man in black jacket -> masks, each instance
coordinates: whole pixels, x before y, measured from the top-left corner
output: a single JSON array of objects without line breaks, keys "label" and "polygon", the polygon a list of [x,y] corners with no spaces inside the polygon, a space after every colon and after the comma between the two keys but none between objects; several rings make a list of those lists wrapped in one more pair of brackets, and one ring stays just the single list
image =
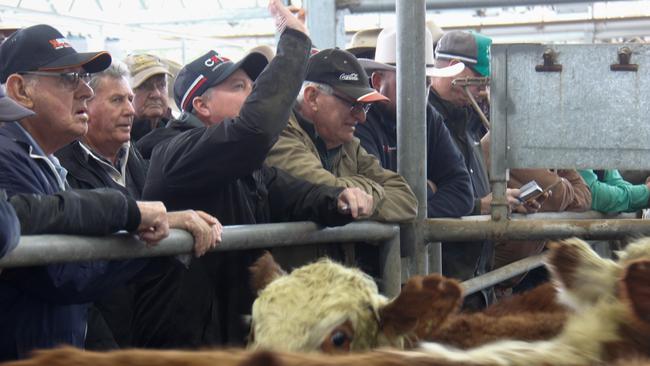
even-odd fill
[{"label": "man in black jacket", "polygon": [[[104,71],[94,74],[89,83],[95,94],[88,102],[89,127],[85,136],[55,153],[68,172],[67,181],[72,187],[89,189],[104,187],[116,188],[134,199],[140,199],[146,176],[148,165],[131,143],[131,135],[134,118],[133,94],[128,82],[128,70],[119,64],[113,63]],[[91,309],[85,347],[92,349],[106,349],[135,346],[138,342],[140,318],[135,317],[145,302],[150,314],[160,311],[165,302],[164,293],[150,294],[147,290],[153,286],[170,287],[159,283],[173,272],[185,270],[180,264],[166,258],[151,260],[153,269],[138,277],[133,284],[116,288],[112,292],[95,303]],[[221,240],[221,226],[217,219],[202,211],[185,210],[167,213],[170,227],[190,231],[195,239],[195,255],[200,256],[213,247]]]},{"label": "man in black jacket", "polygon": [[[196,208],[204,210],[218,218],[224,225],[249,224],[295,220],[313,220],[328,225],[345,224],[372,206],[372,198],[357,188],[345,189],[312,184],[295,178],[280,170],[263,165],[267,153],[284,127],[304,77],[311,44],[303,26],[279,1],[273,0],[270,6],[278,24],[287,26],[280,36],[276,55],[269,64],[262,54],[252,53],[236,64],[211,51],[185,66],[178,75],[174,87],[175,100],[183,114],[180,121],[163,130],[155,130],[150,135],[164,134],[153,151],[144,192],[145,199],[162,199],[172,209]],[[248,267],[260,253],[256,251],[241,251],[207,255],[194,261],[182,280],[181,292],[171,307],[170,317],[151,333],[151,346],[193,346],[218,343],[241,344],[247,333],[240,316],[249,313],[253,295],[248,287]]]},{"label": "man in black jacket", "polygon": [[[89,73],[103,70],[111,63],[111,57],[107,52],[77,53],[59,31],[47,25],[37,25],[19,30],[0,45],[0,82],[5,84],[7,95],[21,105],[35,111],[34,115],[20,116],[0,127],[0,185],[10,197],[20,193],[39,194],[54,194],[67,189],[64,170],[52,153],[85,133],[88,120],[86,102],[93,94],[86,82]],[[104,291],[131,278],[143,268],[143,260],[106,261],[99,260],[80,263],[62,263],[5,270],[0,278],[0,322],[3,330],[0,334],[0,360],[25,357],[32,349],[52,347],[64,343],[82,347],[86,328],[87,304]],[[128,208],[132,219],[126,228],[140,233],[140,237],[152,243],[164,238],[169,231],[163,203],[129,203]],[[81,222],[81,212],[73,212],[71,219]],[[101,215],[87,212],[85,219],[94,219]]]},{"label": "man in black jacket", "polygon": [[[485,214],[489,213],[492,196],[486,165],[479,141],[486,131],[476,127],[480,122],[478,115],[473,109],[462,87],[452,85],[453,78],[489,76],[490,66],[489,50],[491,39],[480,34],[461,31],[452,31],[445,34],[439,41],[435,53],[435,65],[438,69],[459,67],[461,71],[455,75],[446,77],[433,77],[429,97],[429,103],[442,117],[462,155],[471,180],[474,204],[472,214]],[[464,242],[444,243],[443,248],[443,256],[447,265],[442,274],[465,280],[488,271],[491,265],[495,245],[490,240],[481,242]],[[484,299],[474,296],[465,301],[470,307],[480,307],[491,300],[490,291],[484,291]],[[516,198],[519,190],[508,190],[508,200],[513,208],[520,203]],[[479,91],[477,87],[470,87],[471,92],[477,95]]]}]

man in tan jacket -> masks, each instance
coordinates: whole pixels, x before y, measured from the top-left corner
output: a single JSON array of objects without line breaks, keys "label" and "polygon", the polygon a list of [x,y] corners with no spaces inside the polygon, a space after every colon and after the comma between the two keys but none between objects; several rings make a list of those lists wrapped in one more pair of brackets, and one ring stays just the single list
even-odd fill
[{"label": "man in tan jacket", "polygon": [[281,168],[296,176],[315,183],[347,187],[357,187],[372,195],[375,204],[370,218],[382,221],[397,222],[408,222],[415,218],[417,207],[417,200],[405,180],[395,172],[382,168],[378,160],[362,148],[358,139],[354,137],[355,125],[365,122],[367,108],[373,102],[384,101],[388,99],[370,87],[366,73],[352,54],[341,49],[326,49],[311,57],[308,64],[306,79],[298,96],[296,106],[287,126],[266,158],[269,165]]},{"label": "man in tan jacket", "polygon": [[[366,217],[374,220],[393,222],[408,222],[415,218],[418,202],[406,181],[395,172],[382,168],[377,158],[365,151],[354,134],[357,123],[365,123],[367,111],[371,103],[388,100],[369,86],[368,76],[351,53],[338,49],[326,49],[312,56],[308,62],[306,79],[297,98],[296,105],[285,129],[267,156],[267,164],[281,168],[293,175],[315,183],[344,187],[358,187],[372,196],[374,205]],[[274,250],[274,256],[285,266],[296,266],[324,255],[339,259],[342,255],[339,247],[330,245],[288,250]],[[347,264],[356,264],[372,274],[376,268],[373,264],[365,268],[363,263],[357,263],[351,246],[343,246]],[[367,263],[374,261],[377,249],[360,250],[361,262]]]}]

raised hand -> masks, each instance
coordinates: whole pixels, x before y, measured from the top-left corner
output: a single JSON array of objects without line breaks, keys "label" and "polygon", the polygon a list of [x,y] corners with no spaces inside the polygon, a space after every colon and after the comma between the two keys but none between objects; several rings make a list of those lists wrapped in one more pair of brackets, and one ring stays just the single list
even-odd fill
[{"label": "raised hand", "polygon": [[308,35],[308,31],[304,23],[304,12],[302,16],[303,22],[298,18],[302,14],[298,11],[298,17],[293,15],[291,10],[282,3],[281,0],[269,0],[268,8],[275,21],[276,26],[276,30],[280,33],[282,33],[286,27],[294,29],[304,33]]}]

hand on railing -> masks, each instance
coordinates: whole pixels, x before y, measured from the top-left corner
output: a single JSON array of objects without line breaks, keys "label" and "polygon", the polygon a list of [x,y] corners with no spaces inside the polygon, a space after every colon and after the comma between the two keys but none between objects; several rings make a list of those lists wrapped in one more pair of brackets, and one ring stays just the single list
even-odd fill
[{"label": "hand on railing", "polygon": [[144,241],[149,246],[154,246],[161,240],[165,238],[169,235],[169,226],[166,209],[163,203],[158,201],[150,202],[138,201],[137,203],[141,216],[141,221],[137,231],[139,238]]},{"label": "hand on railing", "polygon": [[186,210],[184,211],[177,211],[168,213],[169,224],[170,228],[182,229],[191,233],[194,238],[194,251],[196,258],[200,257],[210,250],[215,248],[222,240],[222,236],[223,228],[220,222],[214,217],[202,211]]},{"label": "hand on railing", "polygon": [[373,197],[359,188],[354,187],[344,189],[339,195],[337,205],[339,212],[346,214],[350,214],[354,219],[358,219],[372,216],[374,203],[373,202]]},{"label": "hand on railing", "polygon": [[[299,18],[293,15],[290,9],[282,4],[281,0],[270,0],[269,3],[268,8],[275,21],[276,27],[278,33],[282,33],[286,27],[292,28],[301,32],[308,35],[308,31],[304,23],[304,19],[302,22]],[[299,12],[298,16],[302,15]],[[304,14],[303,14],[303,20],[304,18]]]}]

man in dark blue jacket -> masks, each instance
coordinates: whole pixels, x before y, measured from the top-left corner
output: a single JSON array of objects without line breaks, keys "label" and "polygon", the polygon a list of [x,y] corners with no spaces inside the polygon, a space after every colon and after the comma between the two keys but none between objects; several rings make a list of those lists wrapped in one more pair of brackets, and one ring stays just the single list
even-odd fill
[{"label": "man in dark blue jacket", "polygon": [[[16,117],[17,121],[6,123],[0,129],[0,188],[5,189],[10,197],[20,193],[53,194],[67,189],[65,171],[52,154],[57,150],[86,132],[88,119],[86,102],[93,94],[86,82],[89,73],[101,71],[112,62],[107,52],[77,53],[57,30],[47,25],[37,25],[19,30],[9,37],[0,47],[0,83],[5,83],[7,96],[35,112],[33,116]],[[82,347],[86,328],[87,303],[111,287],[127,280],[140,271],[146,262],[142,260],[127,261],[97,261],[81,263],[54,264],[43,266],[4,270],[0,279],[0,360],[22,357],[35,348],[51,347],[65,343]],[[128,206],[130,221],[123,229],[140,232],[140,238],[152,244],[167,236],[168,228],[164,206],[160,203],[138,204],[131,200]]]},{"label": "man in dark blue jacket", "polygon": [[6,193],[2,190],[0,190],[0,258],[15,248],[18,243],[20,236],[20,226],[14,209],[6,200]]},{"label": "man in dark blue jacket", "polygon": [[[427,110],[427,207],[428,217],[458,217],[469,214],[473,207],[473,198],[469,175],[465,167],[463,159],[440,115],[428,105]],[[361,62],[368,71],[372,71],[371,78],[372,87],[390,99],[388,103],[376,103],[372,105],[364,124],[357,125],[355,134],[360,140],[363,147],[378,158],[384,168],[397,171],[396,78],[395,30],[387,27],[378,36],[375,61],[362,58]],[[432,40],[426,51],[432,53],[428,56],[433,64]],[[428,30],[427,37],[431,37]],[[431,72],[429,67],[427,73]]]}]

